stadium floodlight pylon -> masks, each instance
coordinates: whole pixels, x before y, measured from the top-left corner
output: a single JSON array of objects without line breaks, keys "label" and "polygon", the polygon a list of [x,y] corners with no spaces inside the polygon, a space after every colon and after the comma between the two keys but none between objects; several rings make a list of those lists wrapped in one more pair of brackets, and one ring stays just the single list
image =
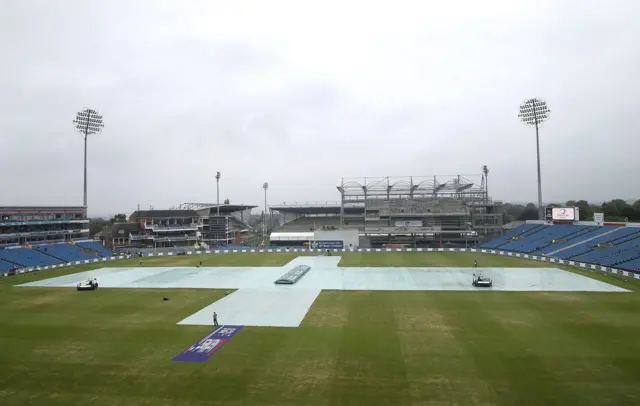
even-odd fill
[{"label": "stadium floodlight pylon", "polygon": [[541,169],[540,160],[539,131],[539,125],[549,119],[551,110],[548,107],[546,101],[539,98],[532,98],[524,101],[520,106],[520,110],[518,117],[523,123],[536,129],[537,166],[538,186],[538,210],[539,220],[544,219],[544,209],[542,205]]},{"label": "stadium floodlight pylon", "polygon": [[84,178],[83,201],[84,208],[87,209],[87,140],[89,135],[100,133],[104,127],[103,118],[96,110],[85,108],[77,113],[76,117],[73,121],[74,126],[78,132],[84,135]]},{"label": "stadium floodlight pylon", "polygon": [[222,172],[218,171],[215,176],[217,189],[216,203],[217,209],[217,216],[221,215],[220,214],[219,194],[219,182],[221,177],[221,173]]},{"label": "stadium floodlight pylon", "polygon": [[487,165],[483,165],[482,168],[483,178],[482,178],[484,186],[485,195],[485,199],[488,203],[489,199],[488,186],[488,179],[489,169]]},{"label": "stadium floodlight pylon", "polygon": [[264,182],[263,184],[264,194],[264,204],[263,225],[263,242],[262,240],[263,246],[266,242],[267,232],[267,198],[268,182]]}]

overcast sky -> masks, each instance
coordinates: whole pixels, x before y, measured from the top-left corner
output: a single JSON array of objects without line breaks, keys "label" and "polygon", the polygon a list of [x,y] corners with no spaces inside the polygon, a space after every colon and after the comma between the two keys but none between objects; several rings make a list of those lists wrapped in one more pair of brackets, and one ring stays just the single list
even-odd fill
[{"label": "overcast sky", "polygon": [[339,178],[356,176],[477,174],[485,163],[490,169],[490,191],[494,198],[510,201],[537,201],[535,131],[517,121],[519,104],[528,97],[543,97],[552,109],[551,118],[540,130],[544,202],[640,196],[640,127],[638,99],[640,92],[640,6],[639,0],[437,1],[188,1],[0,0],[0,205],[82,205],[83,141],[71,124],[77,111],[88,106],[104,114],[105,130],[89,140],[89,213],[95,215],[135,210],[136,206],[166,208],[186,201],[215,202],[215,171],[222,171],[221,196],[235,203],[263,205],[262,182],[269,181],[269,202],[337,200]]}]

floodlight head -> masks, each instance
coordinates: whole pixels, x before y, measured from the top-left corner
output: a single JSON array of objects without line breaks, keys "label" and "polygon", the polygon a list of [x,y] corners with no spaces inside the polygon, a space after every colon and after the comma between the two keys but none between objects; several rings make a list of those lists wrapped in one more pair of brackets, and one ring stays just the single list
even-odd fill
[{"label": "floodlight head", "polygon": [[483,173],[485,176],[488,175],[489,171],[489,169],[487,165],[483,165],[482,169]]},{"label": "floodlight head", "polygon": [[215,178],[217,179],[215,180],[220,180],[221,176],[221,172],[218,171],[216,174]]},{"label": "floodlight head", "polygon": [[266,182],[263,184],[263,187],[266,191],[268,188],[268,182]]},{"label": "floodlight head", "polygon": [[548,120],[550,115],[551,110],[548,107],[546,101],[539,98],[532,98],[524,101],[520,106],[520,111],[518,115],[519,119],[525,124],[530,126],[534,126]]},{"label": "floodlight head", "polygon": [[103,117],[96,110],[85,108],[77,113],[76,118],[73,122],[74,126],[76,130],[85,135],[97,134],[97,133],[101,132],[104,126],[103,121]]}]

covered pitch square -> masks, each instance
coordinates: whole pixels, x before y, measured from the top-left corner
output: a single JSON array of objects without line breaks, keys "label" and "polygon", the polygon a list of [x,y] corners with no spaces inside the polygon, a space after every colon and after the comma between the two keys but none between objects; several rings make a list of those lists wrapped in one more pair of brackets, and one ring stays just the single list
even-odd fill
[{"label": "covered pitch square", "polygon": [[[282,267],[201,267],[105,268],[28,283],[20,286],[76,287],[77,282],[89,278],[97,278],[101,288],[187,288],[236,289],[236,291],[180,321],[179,324],[202,325],[211,325],[213,311],[219,314],[221,324],[258,326],[298,327],[322,290],[413,291],[544,291],[571,292],[627,292],[627,290],[590,278],[555,268],[437,268],[377,267],[338,267],[341,257],[301,256]],[[311,269],[293,285],[275,285],[275,281],[285,273],[298,265],[308,265]],[[492,279],[493,286],[489,288],[477,288],[472,285],[473,274],[480,272]]]}]

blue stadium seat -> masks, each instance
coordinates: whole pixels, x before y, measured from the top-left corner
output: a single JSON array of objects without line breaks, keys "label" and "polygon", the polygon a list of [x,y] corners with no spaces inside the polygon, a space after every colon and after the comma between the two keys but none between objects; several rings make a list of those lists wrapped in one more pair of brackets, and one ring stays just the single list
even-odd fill
[{"label": "blue stadium seat", "polygon": [[539,250],[534,252],[534,254],[540,254],[544,255],[552,253],[562,249],[592,238],[594,238],[603,233],[611,231],[614,227],[609,227],[587,226],[583,231],[577,233],[568,237],[570,238],[561,239],[550,245]]},{"label": "blue stadium seat", "polygon": [[105,257],[111,257],[114,253],[104,247],[99,243],[94,241],[82,241],[80,242],[76,242],[76,245],[81,248],[97,252],[100,256]]},{"label": "blue stadium seat", "polygon": [[583,232],[589,226],[575,225],[570,225],[563,224],[557,225],[549,226],[535,233],[520,240],[510,242],[502,246],[500,249],[529,253],[539,250],[552,244],[553,240],[557,240],[566,238],[570,238]]},{"label": "blue stadium seat", "polygon": [[96,259],[98,255],[91,255],[84,252],[79,248],[72,244],[65,243],[61,244],[42,245],[33,248],[35,250],[54,257],[66,262]]},{"label": "blue stadium seat", "polygon": [[603,248],[595,248],[591,251],[585,253],[571,258],[576,261],[597,264],[605,266],[615,266],[615,265],[640,258],[640,237],[637,233],[629,237],[620,239],[613,243],[614,245]]},{"label": "blue stadium seat", "polygon": [[493,249],[497,248],[506,243],[510,242],[512,238],[529,235],[534,232],[543,228],[545,226],[538,224],[523,224],[515,228],[503,235],[480,246],[480,248],[486,248]]},{"label": "blue stadium seat", "polygon": [[578,256],[593,250],[598,244],[605,244],[614,243],[625,238],[629,238],[640,231],[640,228],[626,227],[617,227],[616,230],[610,233],[596,238],[590,241],[586,242],[559,252],[555,256],[562,259],[574,259]]},{"label": "blue stadium seat", "polygon": [[640,271],[640,258],[638,258],[632,260],[617,264],[617,267],[623,269],[634,271]]},{"label": "blue stadium seat", "polygon": [[11,270],[15,265],[4,261],[0,260],[0,272],[6,272]]},{"label": "blue stadium seat", "polygon": [[43,266],[61,263],[62,261],[32,249],[24,248],[14,248],[12,249],[0,250],[0,259],[25,267]]}]

